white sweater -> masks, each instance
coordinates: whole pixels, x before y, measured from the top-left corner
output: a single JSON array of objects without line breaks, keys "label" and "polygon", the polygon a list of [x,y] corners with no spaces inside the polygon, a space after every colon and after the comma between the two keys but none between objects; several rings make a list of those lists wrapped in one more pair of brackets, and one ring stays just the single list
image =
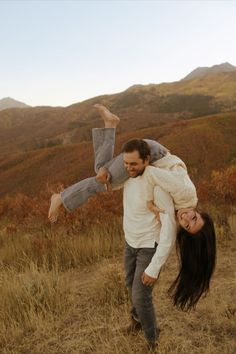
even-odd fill
[{"label": "white sweater", "polygon": [[146,201],[144,197],[145,185],[145,180],[142,175],[135,178],[129,178],[124,184],[123,205],[124,203],[124,215],[123,224],[126,242],[132,247],[139,248],[154,247],[156,241],[158,244],[156,251],[149,266],[146,268],[145,273],[153,278],[157,278],[162,266],[166,261],[175,242],[176,234],[176,226],[174,205],[171,196],[160,187],[155,187],[154,192],[154,203],[160,208],[165,210],[165,213],[160,213],[161,225],[157,220],[155,215],[146,208]]},{"label": "white sweater", "polygon": [[197,198],[196,188],[189,177],[186,166],[182,160],[176,156],[169,153],[167,155],[154,163],[150,166],[146,166],[143,176],[145,180],[145,189],[144,193],[146,201],[154,200],[154,187],[159,186],[169,193],[173,199],[176,211],[182,208],[192,207],[196,207],[198,199]]}]

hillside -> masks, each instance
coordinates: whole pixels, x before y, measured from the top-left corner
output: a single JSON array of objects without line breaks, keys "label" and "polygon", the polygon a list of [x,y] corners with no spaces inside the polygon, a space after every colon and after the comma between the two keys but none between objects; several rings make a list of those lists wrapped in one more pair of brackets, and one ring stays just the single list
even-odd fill
[{"label": "hillside", "polygon": [[100,120],[96,111],[92,108],[95,103],[103,103],[122,118],[123,123],[118,130],[118,134],[131,130],[136,131],[143,128],[152,127],[183,119],[190,119],[217,113],[236,110],[236,72],[228,72],[209,75],[202,78],[196,78],[191,80],[155,85],[136,85],[121,93],[96,97],[67,107],[41,107],[4,110],[0,112],[0,137],[1,141],[0,154],[5,154],[28,151],[36,149],[85,141],[89,141],[91,137],[90,131],[92,127],[101,126]]},{"label": "hillside", "polygon": [[[136,131],[132,130],[120,134],[117,138],[117,143],[116,152],[118,152],[122,144],[129,139],[134,137],[145,138],[153,138],[158,140],[166,146],[174,153],[180,156],[187,164],[191,174],[196,182],[202,178],[208,176],[213,169],[221,169],[236,162],[236,113],[222,113],[201,118],[184,121],[173,122],[165,125],[161,125],[144,129],[140,129]],[[28,195],[35,195],[48,184],[53,185],[60,183],[66,186],[80,179],[93,175],[93,154],[91,142],[78,143],[35,150],[35,151],[0,156],[0,195],[2,196],[6,193],[14,193],[20,191]]]},{"label": "hillside", "polygon": [[191,95],[208,96],[208,100],[213,99],[212,103],[215,109],[235,109],[236,79],[236,71],[231,72],[222,73],[214,74],[210,74],[203,77],[199,77],[188,80],[183,80],[171,83],[165,83],[158,85],[151,84],[146,86],[142,85],[138,85],[130,88],[128,91],[133,93],[137,93],[142,91],[147,93],[151,93],[154,95],[166,96],[171,95],[186,95],[187,97],[191,97]]},{"label": "hillside", "polygon": [[[99,238],[100,242],[110,255],[101,255],[105,252],[100,249],[99,263],[93,255],[99,244],[92,232],[85,235],[80,233],[80,237],[67,237],[65,228],[64,235],[51,230],[44,239],[37,234],[33,234],[26,238],[23,234],[0,238],[6,254],[4,258],[11,266],[1,270],[1,274],[4,279],[4,287],[0,288],[1,300],[0,308],[2,319],[0,349],[3,354],[11,353],[48,354],[112,354],[141,354],[144,337],[142,331],[136,335],[124,335],[123,331],[129,322],[130,307],[124,285],[124,274],[121,237],[116,230],[110,230],[110,234]],[[218,265],[211,284],[210,294],[200,300],[196,310],[189,313],[183,312],[174,308],[167,294],[167,290],[177,274],[177,257],[173,252],[164,267],[153,292],[153,300],[161,330],[160,343],[160,354],[235,354],[235,323],[236,309],[234,301],[235,295],[235,268],[236,246],[234,238],[227,249],[222,244],[218,249]],[[44,263],[51,264],[52,254],[56,255],[51,272],[36,264],[37,257],[44,257]],[[23,263],[23,258],[25,263],[19,272],[16,264]],[[8,325],[12,330],[4,331],[4,324]],[[82,247],[85,256],[79,251]],[[31,254],[28,245],[32,245]],[[54,245],[51,250],[50,241]],[[31,259],[30,268],[27,264]]]}]

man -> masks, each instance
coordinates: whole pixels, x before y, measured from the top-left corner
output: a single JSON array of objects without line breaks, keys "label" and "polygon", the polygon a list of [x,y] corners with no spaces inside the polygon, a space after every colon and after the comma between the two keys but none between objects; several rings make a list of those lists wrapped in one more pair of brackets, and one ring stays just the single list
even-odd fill
[{"label": "man", "polygon": [[157,279],[161,268],[167,259],[175,241],[176,231],[175,212],[172,199],[168,193],[164,191],[159,187],[156,187],[154,193],[155,204],[165,212],[160,214],[161,225],[155,215],[147,209],[146,201],[143,197],[144,189],[144,180],[142,177],[145,167],[149,165],[150,157],[150,149],[147,143],[143,140],[136,139],[130,141],[124,145],[123,152],[124,164],[129,174],[130,178],[125,182],[123,187],[124,191],[123,197],[124,215],[123,223],[126,243],[125,244],[124,262],[125,266],[125,282],[128,289],[132,306],[131,313],[131,324],[127,331],[134,331],[142,328],[147,340],[147,350],[156,348],[159,335],[159,328],[156,321],[155,311],[152,301],[152,293],[153,287]]}]

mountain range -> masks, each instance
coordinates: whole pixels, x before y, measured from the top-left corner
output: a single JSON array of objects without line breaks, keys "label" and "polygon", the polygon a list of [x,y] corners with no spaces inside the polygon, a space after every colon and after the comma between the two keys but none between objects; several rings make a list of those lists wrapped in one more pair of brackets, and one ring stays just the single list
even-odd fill
[{"label": "mountain range", "polygon": [[[215,65],[211,67],[199,67],[195,69],[182,79],[182,81],[191,80],[196,78],[200,78],[213,74],[220,73],[224,73],[236,71],[236,67],[231,64],[227,62],[221,64]],[[4,98],[0,99],[0,111],[5,109],[14,108],[23,108],[30,107],[30,106],[22,102],[21,102],[9,97]],[[145,86],[143,85],[134,85],[128,89],[129,91],[135,89]]]},{"label": "mountain range", "polygon": [[121,122],[117,129],[117,152],[124,141],[135,136],[158,139],[185,160],[196,179],[209,175],[211,170],[235,163],[236,157],[236,68],[226,63],[210,68],[208,74],[192,78],[188,76],[195,74],[197,69],[178,82],[146,85],[135,85],[118,94],[100,96],[66,107],[32,107],[8,109],[0,111],[0,195],[18,191],[33,193],[38,192],[44,183],[71,183],[79,178],[83,178],[92,174],[93,157],[91,142],[91,128],[102,126],[102,122],[93,106],[96,102],[104,104],[121,118]]}]

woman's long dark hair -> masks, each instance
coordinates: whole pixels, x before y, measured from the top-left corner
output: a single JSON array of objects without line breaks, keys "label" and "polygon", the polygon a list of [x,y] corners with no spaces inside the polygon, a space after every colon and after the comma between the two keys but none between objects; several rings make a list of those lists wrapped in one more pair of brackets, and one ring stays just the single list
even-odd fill
[{"label": "woman's long dark hair", "polygon": [[180,228],[177,234],[177,241],[176,245],[180,263],[180,270],[178,276],[170,287],[168,291],[169,294],[173,300],[173,304],[177,307],[183,310],[190,310],[195,307],[200,297],[208,292],[211,278],[214,271],[216,259],[216,241],[214,225],[212,220],[207,213],[200,212],[201,215],[204,221],[204,225],[200,231],[195,234],[191,234],[180,226]]}]

